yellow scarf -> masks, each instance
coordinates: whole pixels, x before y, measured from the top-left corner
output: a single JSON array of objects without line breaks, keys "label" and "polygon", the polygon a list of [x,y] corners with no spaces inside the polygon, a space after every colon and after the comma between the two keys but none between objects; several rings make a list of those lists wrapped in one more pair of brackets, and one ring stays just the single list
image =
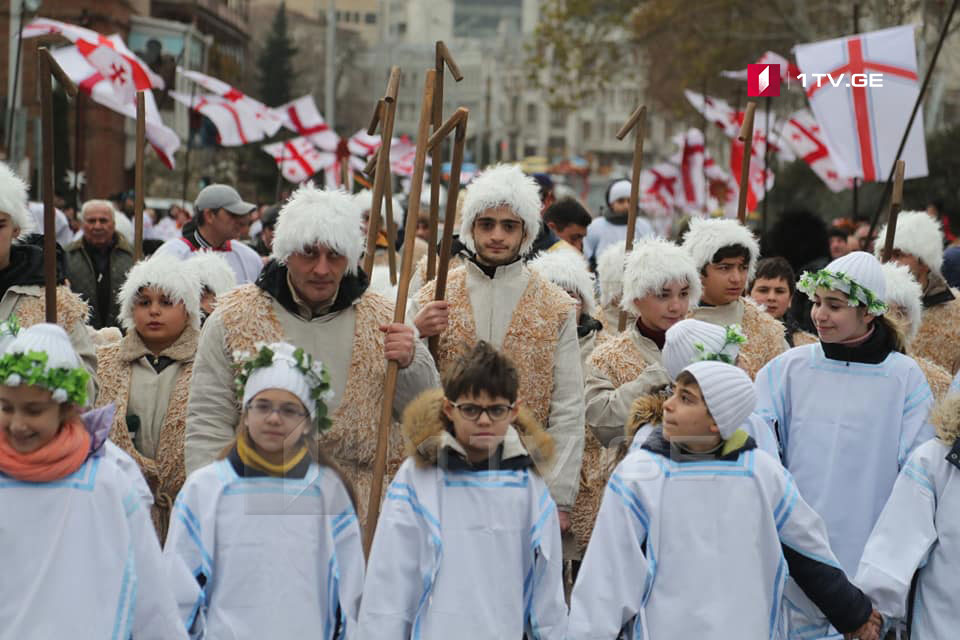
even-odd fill
[{"label": "yellow scarf", "polygon": [[301,443],[300,449],[288,460],[281,464],[270,463],[257,453],[252,445],[248,442],[246,433],[242,433],[238,439],[236,447],[238,456],[244,465],[274,476],[282,477],[299,464],[307,454],[307,448],[305,444]]}]

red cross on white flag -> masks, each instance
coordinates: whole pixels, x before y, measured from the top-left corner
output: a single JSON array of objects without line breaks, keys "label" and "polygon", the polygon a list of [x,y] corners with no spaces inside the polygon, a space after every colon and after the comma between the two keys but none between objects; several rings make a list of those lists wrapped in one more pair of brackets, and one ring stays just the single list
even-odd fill
[{"label": "red cross on white flag", "polygon": [[672,214],[676,202],[680,179],[680,168],[670,162],[659,163],[648,169],[642,170],[640,178],[640,200],[641,208],[655,215],[664,216]]},{"label": "red cross on white flag", "polygon": [[[861,177],[865,181],[885,181],[893,165],[897,150],[919,92],[915,43],[913,26],[904,26],[799,46],[795,50],[798,65],[805,75],[806,91],[813,113],[823,130],[823,137],[841,177]],[[923,177],[928,174],[922,114],[918,112],[908,136],[901,158],[905,160],[905,178]],[[812,74],[831,74],[818,81]]]},{"label": "red cross on white flag", "polygon": [[229,100],[221,96],[211,95],[192,96],[172,91],[168,94],[175,100],[202,114],[212,122],[218,131],[218,141],[221,146],[238,146],[261,140],[265,137],[264,131],[253,114]]},{"label": "red cross on white flag", "polygon": [[840,177],[826,145],[823,140],[822,133],[811,112],[807,109],[803,109],[792,114],[785,123],[782,135],[786,142],[802,160],[804,160],[832,191],[838,192],[852,187],[852,179]]},{"label": "red cross on white flag", "polygon": [[314,146],[307,137],[299,137],[287,141],[263,145],[262,149],[274,158],[284,178],[290,182],[298,184],[307,180],[320,171],[334,165],[334,153],[321,151]]},{"label": "red cross on white flag", "polygon": [[263,134],[256,139],[273,136],[283,124],[283,117],[273,109],[246,95],[230,85],[218,79],[196,71],[184,70],[178,66],[177,72],[211,92],[234,104],[238,111],[248,112],[254,120],[256,127],[263,130]]},{"label": "red cross on white flag", "polygon": [[324,151],[332,152],[336,150],[339,138],[331,129],[319,112],[312,95],[304,96],[279,107],[275,110],[282,114],[284,126],[301,136],[306,136],[317,147]]}]

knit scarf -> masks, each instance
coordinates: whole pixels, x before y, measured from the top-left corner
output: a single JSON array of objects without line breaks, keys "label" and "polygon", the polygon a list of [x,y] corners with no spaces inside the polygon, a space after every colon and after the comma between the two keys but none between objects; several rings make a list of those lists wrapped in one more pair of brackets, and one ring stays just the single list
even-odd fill
[{"label": "knit scarf", "polygon": [[57,435],[49,442],[35,451],[25,454],[16,451],[10,444],[5,433],[0,433],[0,471],[18,480],[28,482],[52,482],[63,478],[73,473],[83,465],[90,452],[91,437],[81,421],[77,419],[63,424]]},{"label": "knit scarf", "polygon": [[268,461],[257,452],[252,444],[248,442],[248,437],[246,433],[241,433],[237,440],[236,448],[238,456],[245,466],[255,469],[273,476],[282,477],[297,466],[307,454],[306,444],[302,444],[299,450],[281,464],[275,464]]}]

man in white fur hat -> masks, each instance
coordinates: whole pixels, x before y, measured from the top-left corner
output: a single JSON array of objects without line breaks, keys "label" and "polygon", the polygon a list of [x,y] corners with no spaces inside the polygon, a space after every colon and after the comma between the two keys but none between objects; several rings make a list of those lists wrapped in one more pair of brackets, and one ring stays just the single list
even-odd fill
[{"label": "man in white fur hat", "polygon": [[[216,310],[206,321],[199,345],[193,377],[187,421],[185,453],[187,473],[210,462],[232,441],[239,414],[234,385],[235,366],[242,353],[255,353],[257,343],[285,341],[304,349],[329,370],[333,397],[328,403],[334,427],[322,435],[322,443],[356,488],[359,515],[365,518],[387,362],[394,359],[400,366],[394,412],[398,417],[407,403],[425,389],[440,385],[433,360],[410,326],[392,323],[394,303],[368,290],[368,279],[358,266],[363,248],[361,213],[353,197],[340,192],[321,190],[309,184],[300,187],[281,209],[273,242],[272,258],[255,284],[241,285],[219,298]],[[389,463],[398,466],[403,457],[400,431],[392,431]]]},{"label": "man in white fur hat", "polygon": [[561,289],[527,267],[522,260],[539,232],[541,203],[537,183],[515,166],[498,165],[482,173],[466,190],[459,238],[473,255],[463,265],[449,272],[445,301],[433,301],[435,282],[426,283],[411,300],[411,314],[422,337],[440,335],[436,364],[441,374],[479,340],[485,340],[509,356],[519,371],[521,399],[556,441],[558,454],[553,469],[542,471],[560,511],[561,529],[569,529],[569,515],[579,486],[584,437],[584,389],[574,301]]},{"label": "man in white fur hat", "polygon": [[[368,275],[370,279],[370,290],[395,298],[395,286],[390,284],[389,273],[389,254],[386,216],[387,212],[385,197],[381,207],[379,232],[375,246],[375,253],[372,273]],[[364,236],[366,237],[373,200],[373,195],[371,191],[365,189],[353,195],[362,214]],[[394,197],[391,202],[394,220],[398,232],[403,229],[404,219],[404,211],[398,199]],[[418,237],[414,237],[414,252],[413,265],[426,255],[428,246],[426,242]],[[402,247],[397,249],[396,256],[398,272],[400,263]]]},{"label": "man in white fur hat", "polygon": [[[923,211],[900,212],[897,222],[892,260],[908,267],[923,290],[923,311],[921,323],[911,346],[915,353],[938,364],[954,374],[960,371],[960,302],[957,291],[950,288],[941,274],[943,259],[943,232],[939,222]],[[882,252],[882,243],[878,243],[875,253],[879,259]],[[886,225],[880,229],[879,238],[886,238]]]}]

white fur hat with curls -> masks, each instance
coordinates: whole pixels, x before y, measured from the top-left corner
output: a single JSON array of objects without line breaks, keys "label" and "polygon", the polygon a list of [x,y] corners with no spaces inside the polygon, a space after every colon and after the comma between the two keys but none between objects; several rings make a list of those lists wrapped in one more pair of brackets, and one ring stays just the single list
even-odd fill
[{"label": "white fur hat with curls", "polygon": [[[361,215],[368,212],[372,209],[373,199],[373,193],[368,188],[360,191],[353,196],[360,209]],[[395,224],[399,227],[403,223],[404,211],[400,202],[396,197],[392,197],[391,202]],[[381,205],[381,224],[386,225],[386,198],[384,198]]]},{"label": "white fur hat with curls", "polygon": [[27,208],[28,196],[28,189],[25,183],[6,163],[0,162],[0,211],[9,215],[15,228],[19,229],[18,240],[32,233],[34,228],[34,218]]},{"label": "white fur hat with curls", "polygon": [[[941,224],[924,211],[905,211],[898,214],[893,248],[915,256],[934,272],[939,275],[942,267],[944,237]],[[884,243],[887,231],[887,224],[879,229],[875,250],[875,256],[881,260]]]},{"label": "white fur hat with curls", "polygon": [[519,250],[519,255],[524,255],[529,251],[539,232],[541,221],[541,203],[538,184],[534,179],[524,174],[517,165],[498,164],[480,174],[467,188],[461,215],[460,239],[469,250],[475,253],[476,249],[472,232],[475,220],[483,211],[500,206],[508,206],[521,220],[524,226],[525,236]]},{"label": "white fur hat with curls", "polygon": [[711,263],[715,254],[722,248],[736,245],[745,247],[750,254],[748,280],[753,280],[757,263],[760,253],[760,248],[757,239],[751,231],[735,220],[721,219],[691,218],[689,228],[683,239],[682,246],[690,255],[698,272]]},{"label": "white fur hat with curls", "polygon": [[309,182],[297,189],[280,210],[273,241],[272,257],[284,264],[291,254],[299,252],[318,243],[347,257],[347,273],[356,274],[364,243],[362,228],[362,213],[355,199],[344,191],[319,189]]},{"label": "white fur hat with curls", "polygon": [[192,253],[185,263],[195,271],[202,287],[209,289],[216,296],[220,296],[237,286],[236,275],[233,269],[221,253],[208,250],[203,250]]},{"label": "white fur hat with curls", "polygon": [[906,319],[909,324],[906,331],[907,343],[912,342],[920,327],[922,318],[922,288],[912,275],[908,267],[900,265],[892,261],[881,265],[886,285],[885,302],[890,306],[895,305],[903,308],[906,313]]},{"label": "white fur hat with curls", "polygon": [[594,295],[594,280],[587,263],[582,254],[574,249],[561,248],[556,250],[541,253],[527,263],[528,268],[536,271],[549,281],[567,291],[576,292],[583,302],[583,313],[592,315],[597,307]]},{"label": "white fur hat with curls", "polygon": [[633,300],[661,291],[664,286],[673,281],[684,281],[689,284],[690,307],[696,306],[699,302],[702,291],[700,275],[689,254],[676,244],[661,238],[652,237],[638,241],[626,258],[623,279],[623,295],[621,301],[621,308],[629,312],[640,313]]},{"label": "white fur hat with curls", "polygon": [[196,329],[200,329],[200,303],[202,284],[194,269],[175,256],[163,254],[156,254],[137,263],[129,270],[125,281],[118,293],[118,301],[120,308],[119,318],[123,327],[129,331],[135,328],[132,312],[135,299],[139,291],[146,287],[158,289],[168,296],[173,302],[181,302],[185,305],[189,324]]},{"label": "white fur hat with curls", "polygon": [[622,296],[623,288],[623,280],[625,261],[625,244],[621,242],[612,242],[600,254],[597,260],[597,271],[599,283],[601,306],[606,307],[612,304]]}]

